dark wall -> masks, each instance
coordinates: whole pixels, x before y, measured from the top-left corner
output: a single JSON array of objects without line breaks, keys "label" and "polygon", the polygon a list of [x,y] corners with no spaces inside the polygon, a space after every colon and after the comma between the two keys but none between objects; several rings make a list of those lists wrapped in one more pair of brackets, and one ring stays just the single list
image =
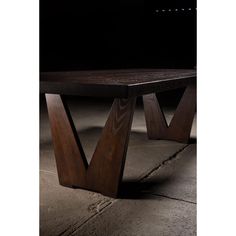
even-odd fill
[{"label": "dark wall", "polygon": [[[142,0],[116,0],[104,1],[86,0],[82,1],[68,0],[40,0],[40,63],[41,71],[56,70],[81,69],[121,68],[138,67],[162,67],[191,68],[196,65],[196,5],[195,0],[164,1],[160,0],[156,1]],[[178,9],[177,13],[173,9]],[[171,13],[167,10],[172,9]],[[157,8],[160,12],[156,12]],[[163,8],[165,12],[161,11]]]}]

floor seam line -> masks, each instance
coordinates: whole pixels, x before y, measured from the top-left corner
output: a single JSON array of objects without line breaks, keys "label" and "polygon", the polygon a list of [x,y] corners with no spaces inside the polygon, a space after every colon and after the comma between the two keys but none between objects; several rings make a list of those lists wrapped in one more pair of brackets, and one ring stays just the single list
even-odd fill
[{"label": "floor seam line", "polygon": [[163,166],[174,159],[176,159],[178,155],[182,152],[188,147],[191,145],[189,144],[186,145],[179,150],[173,154],[167,159],[161,162],[161,164],[159,164],[159,165],[155,167],[146,174],[140,178],[138,182],[141,182],[149,177],[153,172],[157,171]]},{"label": "floor seam line", "polygon": [[[156,171],[164,165],[170,161],[174,159],[183,151],[189,146],[191,145],[189,144],[187,144],[179,150],[173,154],[167,159],[162,162],[161,164],[154,168],[138,180],[137,182],[141,182],[147,178],[154,172]],[[91,216],[81,224],[74,230],[70,233],[67,235],[70,236],[78,230],[83,226],[85,225],[91,220],[104,212],[112,206],[112,205],[121,200],[125,200],[123,199],[115,199],[115,200],[102,209],[102,211],[98,212],[97,212]],[[169,198],[170,199],[182,201],[181,200],[182,199],[176,199],[166,196],[162,195],[164,196],[153,194],[149,193],[152,195]],[[69,228],[61,234],[58,234],[62,236],[64,233],[64,236],[69,229]],[[190,202],[189,203],[195,204],[197,203]],[[182,200],[183,202],[184,201],[185,203],[185,200]]]},{"label": "floor seam line", "polygon": [[[67,235],[69,236],[76,232],[78,230],[84,225],[92,219],[98,215],[104,212],[107,207],[111,207],[110,206],[117,201],[112,201],[114,202],[110,202],[108,205],[103,208],[102,209],[100,212],[97,212],[92,215],[81,224],[77,227],[79,228],[77,228]],[[63,234],[61,234],[61,236],[66,233],[67,232],[63,232]],[[67,231],[69,230],[68,228]]]},{"label": "floor seam line", "polygon": [[195,202],[186,200],[173,197],[165,195],[152,193],[143,193],[146,194],[156,196],[157,196],[170,199],[173,200],[180,201],[196,205],[198,203]]}]

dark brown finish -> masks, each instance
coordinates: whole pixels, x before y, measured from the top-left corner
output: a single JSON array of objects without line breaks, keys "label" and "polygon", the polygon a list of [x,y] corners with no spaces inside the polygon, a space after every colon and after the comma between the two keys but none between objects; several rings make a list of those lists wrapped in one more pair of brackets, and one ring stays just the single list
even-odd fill
[{"label": "dark brown finish", "polygon": [[128,144],[131,127],[133,116],[135,106],[136,98],[131,98],[129,99],[115,99],[108,119],[106,123],[92,159],[88,169],[89,181],[89,185],[91,189],[95,189],[101,192],[106,195],[111,196],[117,196],[119,185],[122,178]]},{"label": "dark brown finish", "polygon": [[191,84],[186,88],[174,115],[168,128],[168,126],[165,118],[156,96],[156,94],[152,94],[144,95],[143,97],[145,116],[147,128],[147,132],[149,139],[161,139],[172,140],[180,142],[187,143],[188,142],[194,117],[196,106],[196,84]]},{"label": "dark brown finish", "polygon": [[60,95],[46,94],[46,97],[52,134],[57,167],[60,184],[71,187],[79,187],[100,192],[107,196],[116,197],[118,193],[119,185],[122,178],[129,138],[135,104],[136,98],[122,99],[115,99],[108,119],[103,130],[101,137],[98,143],[89,166],[86,159],[69,111],[65,103],[61,98]]},{"label": "dark brown finish", "polygon": [[85,183],[86,181],[85,177],[86,171],[88,165],[79,140],[71,117],[68,109],[63,101],[59,95],[46,94],[46,98],[50,123],[55,154],[58,173],[59,181],[61,185],[73,187],[72,186],[80,185],[81,187],[85,187]]},{"label": "dark brown finish", "polygon": [[175,88],[184,87],[192,83],[196,80],[196,74],[195,70],[171,69],[135,69],[131,70],[123,70],[89,71],[54,72],[45,72],[40,74],[40,93],[48,93],[66,95],[98,96],[107,96],[121,98],[125,98],[148,94],[158,91],[170,90]]},{"label": "dark brown finish", "polygon": [[[69,187],[78,187],[100,192],[107,196],[116,197],[123,174],[124,167],[136,98],[139,95],[143,95],[144,106],[147,128],[148,137],[151,139],[164,139],[173,140],[181,142],[187,142],[188,140],[195,111],[196,93],[195,83],[196,81],[196,73],[192,70],[151,70],[144,69],[140,70],[126,70],[63,72],[41,73],[41,92],[46,93],[46,97],[54,147],[59,180],[60,184]],[[115,99],[107,121],[101,135],[94,153],[90,164],[88,164],[76,130],[68,108],[61,95],[72,95],[101,96],[111,96]],[[155,94],[152,92],[157,92],[174,89],[180,87],[186,87],[186,89],[169,126],[167,124]]]}]

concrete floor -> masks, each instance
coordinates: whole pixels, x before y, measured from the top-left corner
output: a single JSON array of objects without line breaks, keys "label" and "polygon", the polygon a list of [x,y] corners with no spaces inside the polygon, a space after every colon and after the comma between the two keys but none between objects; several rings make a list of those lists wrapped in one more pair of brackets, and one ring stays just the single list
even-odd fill
[{"label": "concrete floor", "polygon": [[[192,143],[187,145],[169,141],[155,141],[147,139],[144,115],[142,106],[138,105],[135,111],[126,162],[120,199],[113,199],[97,193],[79,189],[72,189],[60,186],[58,182],[57,174],[46,107],[43,100],[41,106],[40,118],[41,122],[40,127],[40,235],[46,236],[51,235],[65,236],[70,235],[92,235],[103,236],[130,235],[141,236],[145,235],[176,236],[187,236],[196,235],[196,144],[195,140],[196,134],[196,120],[191,133]],[[83,146],[88,159],[90,159],[110,109],[111,101],[90,100],[84,101],[69,100],[69,107]],[[167,107],[164,111],[168,121],[170,120],[174,110]]]}]

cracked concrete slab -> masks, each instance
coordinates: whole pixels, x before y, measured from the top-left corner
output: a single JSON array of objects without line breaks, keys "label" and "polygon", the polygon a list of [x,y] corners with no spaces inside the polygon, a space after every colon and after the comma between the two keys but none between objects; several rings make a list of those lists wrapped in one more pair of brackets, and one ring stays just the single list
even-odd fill
[{"label": "cracked concrete slab", "polygon": [[77,189],[66,188],[59,185],[57,177],[54,173],[52,173],[41,171],[40,174],[40,235],[69,235],[74,229],[78,227],[86,221],[91,217],[96,214],[103,210],[106,206],[110,205],[114,200],[97,193],[94,193],[89,191]]},{"label": "cracked concrete slab", "polygon": [[155,144],[148,143],[148,140],[147,142],[143,142],[142,146],[141,144],[140,144],[136,146],[130,146],[128,149],[126,163],[124,171],[124,175],[123,180],[126,181],[132,181],[132,180],[136,181],[141,178],[147,173],[157,166],[159,166],[163,161],[167,159],[172,155],[181,150],[185,145],[174,142],[162,141],[158,141],[157,140]]},{"label": "cracked concrete slab", "polygon": [[140,236],[151,236],[155,235],[168,236],[187,236],[196,235],[196,209],[194,205],[187,203],[160,197],[150,196],[146,199],[126,199],[121,201],[119,200],[109,207],[108,206],[107,210],[96,216],[73,232],[71,235],[76,236],[82,235],[85,236],[89,235],[92,236]]},{"label": "cracked concrete slab", "polygon": [[196,203],[196,143],[188,146],[180,153],[176,157],[159,168],[151,173],[148,177],[143,180],[143,186],[145,186],[142,191],[152,194],[160,195],[174,198]]}]

